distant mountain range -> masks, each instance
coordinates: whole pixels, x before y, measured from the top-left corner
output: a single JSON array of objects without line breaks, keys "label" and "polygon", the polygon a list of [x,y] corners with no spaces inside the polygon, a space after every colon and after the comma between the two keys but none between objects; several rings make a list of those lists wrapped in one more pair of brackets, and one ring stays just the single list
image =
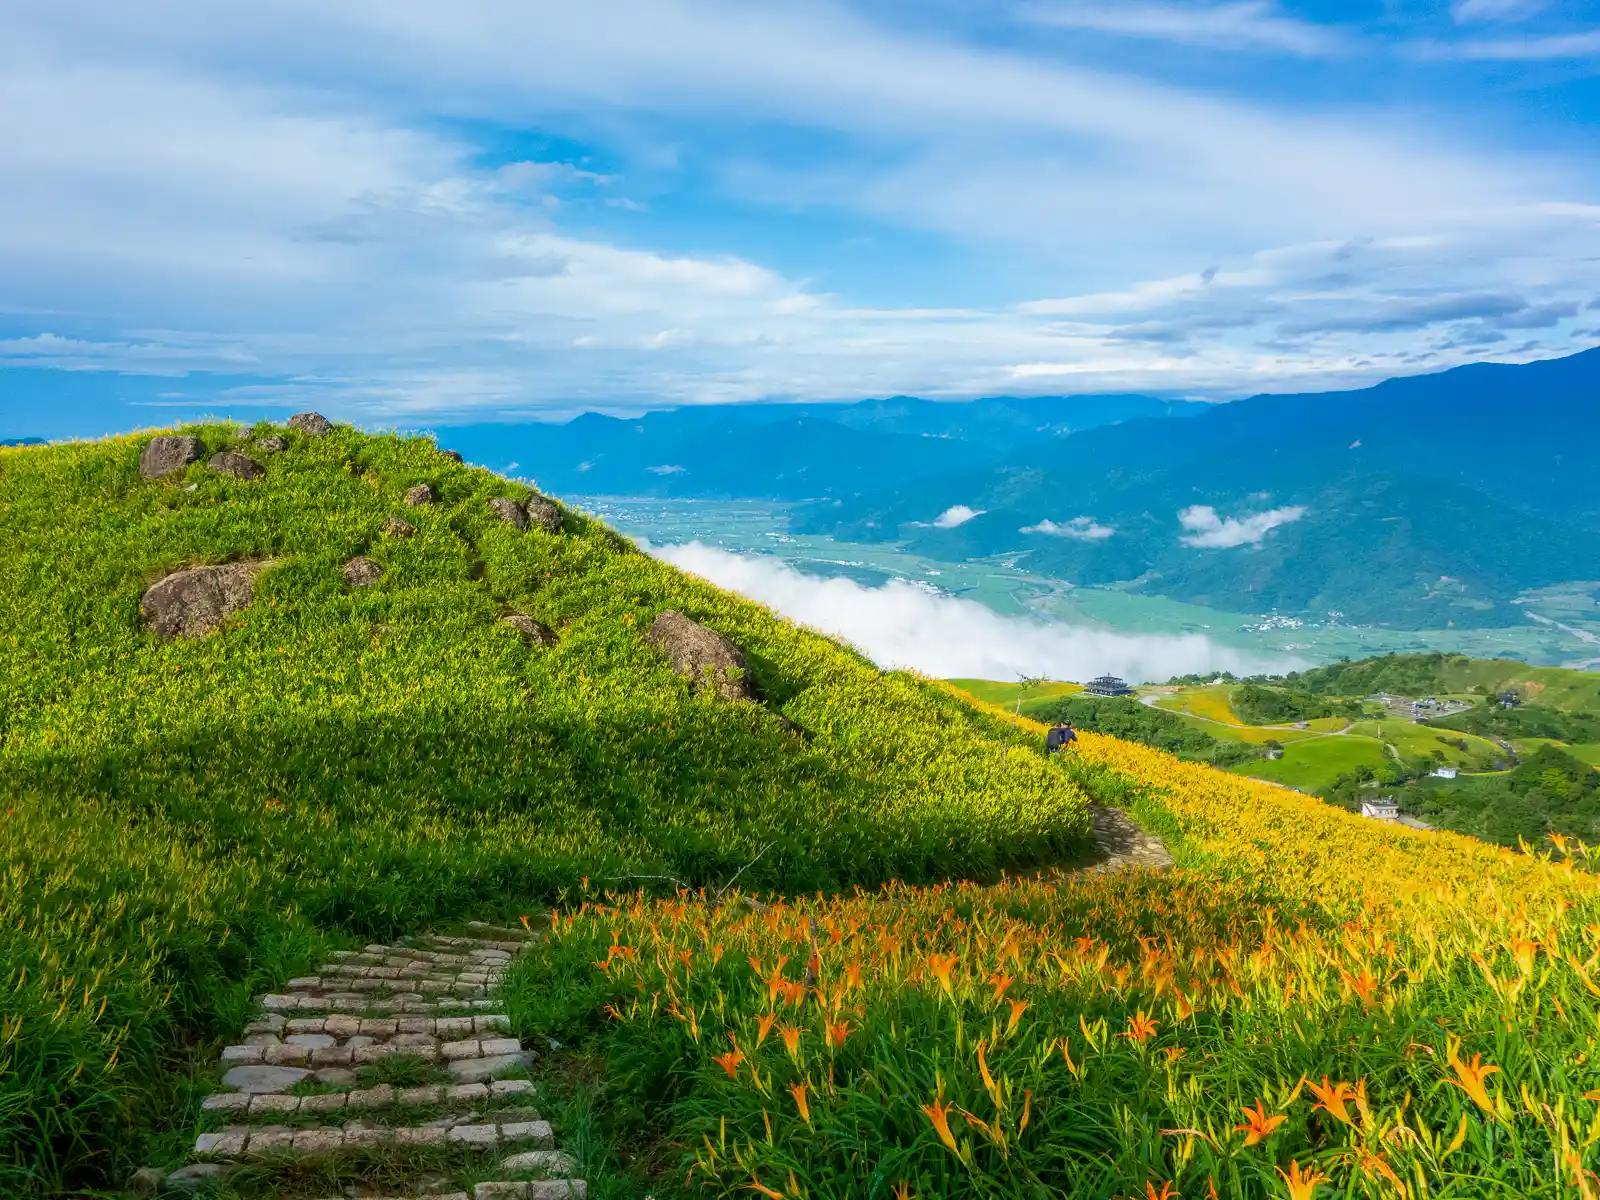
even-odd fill
[{"label": "distant mountain range", "polygon": [[0,446],[14,446],[37,445],[45,444],[45,439],[37,437],[21,437],[19,438],[12,438],[0,439]]},{"label": "distant mountain range", "polygon": [[935,559],[1020,553],[1031,571],[1084,584],[1123,584],[1137,590],[1244,612],[1276,611],[1414,628],[1508,625],[1524,620],[1515,598],[1526,590],[1600,575],[1600,349],[1525,365],[1481,364],[1347,392],[1264,396],[1214,406],[1137,396],[998,398],[958,404],[901,398],[848,405],[762,405],[677,409],[628,421],[588,414],[564,426],[476,427],[445,432],[445,440],[488,466],[513,468],[557,492],[810,501],[794,517],[794,529],[856,541],[897,541]]}]

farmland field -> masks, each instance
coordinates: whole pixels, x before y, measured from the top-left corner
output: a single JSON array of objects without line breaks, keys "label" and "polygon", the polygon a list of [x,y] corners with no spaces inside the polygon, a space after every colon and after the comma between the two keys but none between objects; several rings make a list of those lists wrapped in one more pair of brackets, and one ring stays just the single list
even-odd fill
[{"label": "farmland field", "polygon": [[1286,743],[1283,758],[1278,760],[1261,759],[1229,768],[1232,772],[1279,783],[1305,791],[1316,791],[1332,783],[1339,775],[1363,766],[1375,769],[1385,763],[1386,755],[1382,743],[1375,739],[1350,736],[1329,736],[1293,744]]}]

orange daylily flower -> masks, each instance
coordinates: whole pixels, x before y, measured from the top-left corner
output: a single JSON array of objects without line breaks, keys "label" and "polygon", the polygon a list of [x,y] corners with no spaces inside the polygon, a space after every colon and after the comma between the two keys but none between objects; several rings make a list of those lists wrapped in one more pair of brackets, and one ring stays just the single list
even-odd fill
[{"label": "orange daylily flower", "polygon": [[1179,1194],[1176,1189],[1175,1181],[1167,1181],[1163,1183],[1161,1190],[1157,1191],[1153,1182],[1147,1181],[1147,1194],[1145,1200],[1179,1200]]},{"label": "orange daylily flower", "polygon": [[1159,1023],[1152,1020],[1141,1009],[1128,1021],[1128,1029],[1124,1035],[1142,1046],[1147,1041],[1156,1034]]},{"label": "orange daylily flower", "polygon": [[1004,997],[1007,990],[1014,981],[1014,977],[999,973],[990,976],[988,980],[994,988],[993,1002],[997,1004]]},{"label": "orange daylily flower", "polygon": [[989,1093],[997,1110],[1003,1110],[1002,1096],[1000,1090],[987,1065],[985,1053],[985,1042],[980,1040],[977,1045],[977,1057],[981,1075],[986,1089]]},{"label": "orange daylily flower", "polygon": [[746,1190],[756,1191],[774,1200],[784,1200],[784,1193],[768,1187],[761,1182],[758,1177],[752,1174],[752,1183],[746,1186]]},{"label": "orange daylily flower", "polygon": [[1007,1035],[1013,1033],[1025,1010],[1029,1007],[1030,1001],[1026,999],[1015,999],[1010,1001],[1010,1016],[1007,1027]]},{"label": "orange daylily flower", "polygon": [[811,1120],[807,1098],[808,1083],[803,1082],[790,1085],[790,1090],[795,1102],[801,1118],[809,1124]]},{"label": "orange daylily flower", "polygon": [[1256,1145],[1270,1135],[1288,1119],[1284,1114],[1267,1114],[1262,1101],[1258,1100],[1254,1109],[1244,1108],[1240,1110],[1246,1118],[1245,1123],[1234,1127],[1236,1131],[1245,1132],[1247,1136],[1244,1143],[1246,1147]]},{"label": "orange daylily flower", "polygon": [[850,1023],[845,1020],[825,1022],[825,1037],[828,1045],[836,1048],[843,1045],[852,1030]]},{"label": "orange daylily flower", "polygon": [[933,954],[928,956],[928,965],[939,980],[945,992],[953,998],[952,971],[958,960],[956,955],[952,954],[945,955]]},{"label": "orange daylily flower", "polygon": [[723,1055],[713,1056],[713,1060],[723,1067],[730,1079],[737,1078],[737,1070],[739,1066],[745,1059],[745,1054],[736,1047]]},{"label": "orange daylily flower", "polygon": [[858,989],[863,986],[862,977],[862,969],[859,962],[851,962],[845,966],[845,984],[848,989]]},{"label": "orange daylily flower", "polygon": [[1328,1177],[1312,1166],[1303,1173],[1298,1162],[1292,1160],[1288,1172],[1278,1169],[1288,1188],[1290,1200],[1311,1200],[1319,1183],[1328,1182]]},{"label": "orange daylily flower", "polygon": [[805,1029],[799,1027],[782,1026],[779,1031],[785,1044],[786,1050],[791,1057],[796,1056],[799,1040]]},{"label": "orange daylily flower", "polygon": [[1307,1081],[1306,1087],[1317,1097],[1319,1103],[1314,1106],[1313,1111],[1320,1109],[1327,1111],[1339,1121],[1348,1125],[1354,1124],[1346,1108],[1346,1102],[1356,1096],[1358,1090],[1348,1082],[1331,1083],[1325,1074],[1320,1085],[1314,1082]]},{"label": "orange daylily flower", "polygon": [[757,1019],[758,1034],[755,1046],[760,1047],[770,1032],[777,1018],[775,1013],[765,1013]]},{"label": "orange daylily flower", "polygon": [[943,1103],[943,1091],[941,1087],[933,1104],[920,1106],[928,1117],[940,1139],[950,1151],[959,1155],[959,1149],[948,1123],[948,1115],[955,1107]]},{"label": "orange daylily flower", "polygon": [[1470,1064],[1464,1063],[1458,1055],[1459,1043],[1453,1039],[1448,1049],[1447,1062],[1457,1077],[1449,1083],[1461,1088],[1483,1111],[1491,1116],[1496,1116],[1493,1102],[1484,1085],[1487,1075],[1501,1071],[1500,1067],[1481,1064],[1481,1055],[1475,1054]]}]

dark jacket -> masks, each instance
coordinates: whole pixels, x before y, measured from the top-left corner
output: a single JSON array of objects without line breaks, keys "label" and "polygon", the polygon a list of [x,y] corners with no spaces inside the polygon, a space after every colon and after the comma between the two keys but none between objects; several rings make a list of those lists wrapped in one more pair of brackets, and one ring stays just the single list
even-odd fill
[{"label": "dark jacket", "polygon": [[1047,752],[1056,752],[1068,744],[1077,740],[1075,731],[1067,726],[1056,726],[1049,730],[1046,737],[1046,746]]}]

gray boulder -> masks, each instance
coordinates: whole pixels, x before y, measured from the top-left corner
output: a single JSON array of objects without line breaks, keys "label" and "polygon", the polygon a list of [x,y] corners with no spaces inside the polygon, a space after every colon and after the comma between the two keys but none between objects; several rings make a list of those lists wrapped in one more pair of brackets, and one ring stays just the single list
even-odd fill
[{"label": "gray boulder", "polygon": [[364,556],[358,556],[348,561],[343,568],[344,579],[351,587],[366,587],[375,584],[383,576],[383,569],[380,564]]},{"label": "gray boulder", "polygon": [[134,1172],[127,1182],[128,1190],[141,1197],[153,1196],[160,1192],[167,1173],[155,1168],[143,1167]]},{"label": "gray boulder", "polygon": [[451,461],[459,464],[463,462],[461,454],[453,450],[445,449],[439,451],[441,456]]},{"label": "gray boulder", "polygon": [[697,689],[709,687],[724,698],[756,700],[757,696],[748,673],[748,661],[736,645],[725,636],[701,625],[675,610],[667,610],[657,615],[647,635],[648,640],[663,652],[674,671],[690,679]]},{"label": "gray boulder", "polygon": [[224,565],[188,568],[168,575],[150,587],[141,601],[141,613],[148,628],[165,640],[203,636],[216,630],[227,616],[248,606],[252,598],[254,577],[267,564],[267,560],[247,560]]},{"label": "gray boulder", "polygon": [[267,454],[279,453],[287,450],[288,444],[286,439],[278,435],[269,435],[255,439],[251,445],[259,452]]},{"label": "gray boulder", "polygon": [[199,460],[205,452],[205,446],[198,438],[180,435],[163,435],[155,438],[146,446],[140,457],[140,474],[147,479],[160,478],[182,470],[186,466]]},{"label": "gray boulder", "polygon": [[281,1093],[308,1077],[312,1072],[302,1068],[257,1064],[235,1066],[223,1075],[222,1083],[241,1092],[253,1094]]},{"label": "gray boulder", "polygon": [[395,537],[408,538],[414,535],[416,531],[415,526],[402,518],[396,517],[389,517],[384,522],[381,528],[384,534]]},{"label": "gray boulder", "polygon": [[537,493],[524,504],[524,509],[531,524],[551,534],[560,534],[563,529],[563,517],[561,509],[547,497]]},{"label": "gray boulder", "polygon": [[518,632],[526,640],[532,643],[549,646],[555,644],[557,639],[555,633],[547,626],[533,618],[522,614],[513,614],[502,618],[502,623]]},{"label": "gray boulder", "polygon": [[332,423],[323,416],[314,412],[306,412],[292,415],[287,422],[289,428],[294,429],[312,437],[323,437],[333,428]]},{"label": "gray boulder", "polygon": [[528,515],[524,508],[515,501],[505,497],[499,497],[489,500],[488,504],[492,511],[503,521],[520,530],[528,528],[529,520]]},{"label": "gray boulder", "polygon": [[259,462],[237,451],[223,451],[212,456],[208,461],[207,466],[213,472],[247,480],[257,478],[265,473],[265,469]]},{"label": "gray boulder", "polygon": [[411,507],[424,506],[432,503],[435,498],[432,488],[426,484],[418,484],[407,490],[404,497],[404,502]]}]

